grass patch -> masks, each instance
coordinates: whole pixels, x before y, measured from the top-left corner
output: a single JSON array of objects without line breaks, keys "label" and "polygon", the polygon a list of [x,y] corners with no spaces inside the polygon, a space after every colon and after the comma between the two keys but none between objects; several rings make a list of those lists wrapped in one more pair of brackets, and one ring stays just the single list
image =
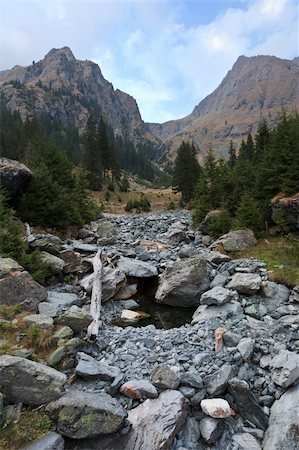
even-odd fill
[{"label": "grass patch", "polygon": [[0,448],[4,450],[16,450],[33,441],[45,435],[52,427],[52,423],[46,414],[41,409],[36,411],[26,411],[22,412],[17,423],[12,422],[7,424],[6,421],[1,429],[0,427]]},{"label": "grass patch", "polygon": [[[43,329],[35,324],[30,325],[23,322],[21,319],[29,313],[25,312],[13,316],[13,307],[7,306],[1,307],[2,313],[0,319],[2,315],[2,321],[0,321],[0,333],[1,339],[5,340],[5,345],[1,346],[0,351],[0,355],[8,354],[21,348],[25,348],[34,352],[33,359],[40,360],[46,360],[56,347],[55,342],[53,338],[54,330]],[[10,316],[9,320],[6,319]],[[13,321],[10,320],[14,317]],[[4,315],[3,312],[3,307],[4,309]]]},{"label": "grass patch", "polygon": [[299,241],[298,237],[290,235],[286,237],[269,237],[259,240],[258,245],[252,248],[241,251],[233,254],[234,258],[254,258],[262,260],[266,263],[269,271],[269,275],[271,280],[276,282],[285,284],[290,287],[292,287],[299,284]]}]

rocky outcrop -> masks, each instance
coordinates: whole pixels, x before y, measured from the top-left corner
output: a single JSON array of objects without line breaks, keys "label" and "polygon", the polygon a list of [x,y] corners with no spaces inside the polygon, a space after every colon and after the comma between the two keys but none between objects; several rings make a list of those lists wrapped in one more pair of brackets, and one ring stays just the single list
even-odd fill
[{"label": "rocky outcrop", "polygon": [[207,265],[205,260],[199,256],[195,256],[175,263],[172,268],[166,269],[161,278],[159,284],[155,297],[155,298],[158,303],[174,306],[187,307],[198,306],[200,302],[200,298],[202,293],[208,290],[210,282],[208,275]]},{"label": "rocky outcrop", "polygon": [[58,433],[71,438],[79,439],[96,437],[100,435],[114,433],[120,429],[127,415],[127,414],[119,403],[109,395],[104,393],[96,393],[75,391],[71,391],[66,394],[56,401],[52,402],[47,406],[46,410],[49,415],[55,422]]},{"label": "rocky outcrop", "polygon": [[5,355],[0,357],[0,384],[4,395],[7,402],[17,403],[22,402],[27,405],[34,405],[38,406],[56,399],[61,396],[64,390],[64,385],[66,382],[66,375],[42,364],[23,358]]},{"label": "rocky outcrop", "polygon": [[27,184],[32,175],[31,170],[26,166],[18,161],[2,157],[0,157],[0,186],[4,188],[10,197],[15,197],[24,193]]},{"label": "rocky outcrop", "polygon": [[288,227],[292,230],[299,230],[299,193],[294,194],[296,195],[291,196],[287,196],[280,194],[275,197],[271,200],[272,220],[279,225],[283,222],[284,226]]},{"label": "rocky outcrop", "polygon": [[35,281],[28,272],[24,271],[23,267],[22,267],[11,258],[0,258],[0,304],[13,305],[22,303],[25,300],[29,298],[34,298],[38,302],[45,300],[47,297],[47,293],[46,289]]}]

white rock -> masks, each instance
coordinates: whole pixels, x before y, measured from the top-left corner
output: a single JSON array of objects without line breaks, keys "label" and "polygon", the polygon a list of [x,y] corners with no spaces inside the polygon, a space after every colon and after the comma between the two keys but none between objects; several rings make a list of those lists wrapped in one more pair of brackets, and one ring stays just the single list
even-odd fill
[{"label": "white rock", "polygon": [[204,413],[209,416],[215,418],[225,418],[230,416],[233,415],[232,411],[229,404],[226,400],[219,398],[216,398],[212,399],[205,399],[201,401],[201,407]]}]

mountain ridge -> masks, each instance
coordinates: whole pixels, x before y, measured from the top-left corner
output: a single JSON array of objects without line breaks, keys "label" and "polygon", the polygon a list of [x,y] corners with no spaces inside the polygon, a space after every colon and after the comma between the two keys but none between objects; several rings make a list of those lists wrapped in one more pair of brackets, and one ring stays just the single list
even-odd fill
[{"label": "mountain ridge", "polygon": [[252,57],[240,56],[216,89],[195,106],[192,112],[183,118],[162,123],[145,123],[142,118],[136,100],[128,94],[118,89],[114,89],[113,84],[105,79],[99,66],[95,62],[77,60],[69,47],[53,48],[39,61],[24,67],[17,65],[10,70],[0,71],[0,90],[10,110],[18,110],[23,118],[46,112],[51,117],[60,119],[67,124],[75,124],[82,132],[91,111],[98,119],[101,115],[116,135],[137,145],[149,144],[157,150],[157,154],[166,166],[174,160],[178,147],[183,140],[193,142],[198,150],[199,159],[203,158],[209,148],[213,148],[217,155],[226,157],[231,139],[237,147],[250,131],[254,134],[261,119],[265,118],[270,126],[274,125],[277,115],[283,108],[290,109],[299,107],[299,57],[289,60],[267,55],[260,55]]},{"label": "mountain ridge", "polygon": [[164,154],[169,152],[170,158],[175,156],[175,150],[182,140],[192,140],[199,150],[202,157],[210,147],[220,155],[227,153],[230,140],[234,140],[238,145],[249,132],[255,132],[261,119],[265,118],[271,126],[275,121],[278,113],[284,108],[294,108],[299,106],[299,57],[289,60],[267,55],[261,55],[250,57],[242,55],[238,59],[217,88],[197,105],[190,114],[183,118],[161,124],[147,124],[151,132],[164,142]]}]

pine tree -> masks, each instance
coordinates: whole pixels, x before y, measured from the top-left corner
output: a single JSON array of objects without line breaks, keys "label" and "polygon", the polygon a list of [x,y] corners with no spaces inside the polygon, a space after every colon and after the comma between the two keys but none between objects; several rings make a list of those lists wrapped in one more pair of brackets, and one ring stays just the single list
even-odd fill
[{"label": "pine tree", "polygon": [[190,201],[193,195],[195,188],[197,182],[200,176],[200,167],[196,159],[196,153],[194,145],[183,141],[178,150],[177,156],[174,165],[173,183],[173,187],[175,192],[181,192],[182,198],[182,202],[185,204]]},{"label": "pine tree", "polygon": [[100,147],[99,138],[96,128],[96,124],[92,116],[90,116],[87,121],[86,127],[84,132],[83,139],[84,145],[82,162],[83,166],[87,172],[88,187],[93,190],[101,190],[102,186],[102,171],[103,173],[102,156],[103,155],[100,151]]}]

